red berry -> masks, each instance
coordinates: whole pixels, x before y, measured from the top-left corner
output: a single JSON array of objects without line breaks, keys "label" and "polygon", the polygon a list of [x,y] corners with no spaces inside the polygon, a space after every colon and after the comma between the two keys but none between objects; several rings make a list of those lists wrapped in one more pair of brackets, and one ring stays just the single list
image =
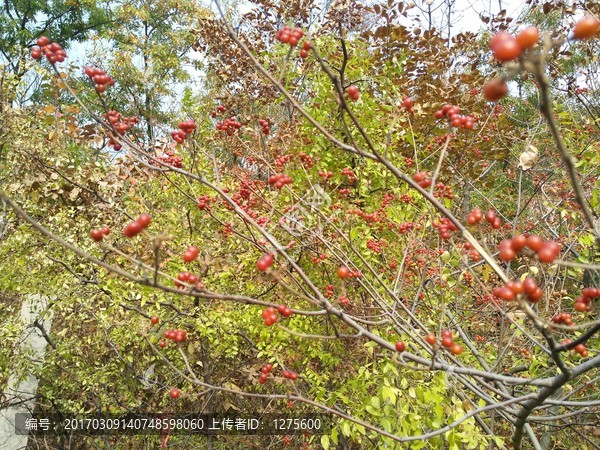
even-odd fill
[{"label": "red berry", "polygon": [[138,234],[143,230],[143,226],[138,222],[136,221],[132,221],[134,222],[131,222],[124,228],[123,233],[126,237],[134,237]]},{"label": "red berry", "polygon": [[262,272],[266,271],[269,267],[271,267],[274,261],[274,257],[269,252],[268,254],[264,254],[257,262],[257,266],[258,270]]},{"label": "red berry", "polygon": [[93,229],[92,231],[91,229],[90,235],[94,241],[100,241],[103,239],[104,235],[100,229]]},{"label": "red berry", "polygon": [[396,351],[400,352],[404,352],[406,348],[405,343],[401,341],[399,341],[395,343],[395,347]]},{"label": "red berry", "polygon": [[347,88],[348,97],[349,96],[353,101],[357,101],[359,99],[360,95],[359,91],[357,87],[353,85],[352,85]]},{"label": "red berry", "polygon": [[261,368],[261,372],[265,374],[271,372],[273,365],[271,364],[266,364]]},{"label": "red berry", "polygon": [[523,282],[523,287],[525,292],[529,295],[531,295],[538,287],[536,280],[530,277],[526,277],[524,281]]},{"label": "red berry", "polygon": [[172,388],[169,393],[169,395],[172,399],[176,399],[180,397],[180,393],[179,389],[175,388]]},{"label": "red berry", "polygon": [[505,285],[505,287],[509,288],[514,294],[520,294],[524,292],[524,287],[522,282],[518,281],[514,281],[510,280]]},{"label": "red berry", "polygon": [[542,297],[543,296],[543,292],[541,288],[539,287],[537,287],[532,293],[528,294],[528,300],[533,303],[537,303]]},{"label": "red berry", "polygon": [[521,54],[522,49],[515,37],[505,32],[502,32],[495,35],[490,42],[490,46],[495,58],[502,62],[513,60]]},{"label": "red berry", "polygon": [[545,244],[538,252],[537,255],[540,262],[545,263],[551,263],[556,259],[557,255],[556,255],[554,250]]},{"label": "red berry", "polygon": [[136,220],[144,229],[148,227],[151,221],[151,217],[149,214],[145,213],[141,215],[136,219]]},{"label": "red berry", "polygon": [[427,334],[425,337],[426,342],[433,346],[437,341],[436,337],[432,334]]},{"label": "red berry", "polygon": [[182,342],[186,340],[187,336],[187,332],[184,330],[176,330],[175,334],[174,339],[176,342]]},{"label": "red berry", "polygon": [[515,251],[511,248],[510,248],[505,247],[500,249],[499,254],[499,259],[502,261],[510,261],[514,259],[516,255]]},{"label": "red berry", "polygon": [[539,38],[539,31],[536,27],[532,26],[523,30],[517,34],[516,39],[520,46],[524,49],[528,49],[534,46],[538,42]]},{"label": "red berry", "polygon": [[101,228],[101,231],[103,235],[107,235],[110,234],[110,230],[111,231],[109,227],[107,226]]},{"label": "red berry", "polygon": [[350,272],[349,268],[345,266],[342,266],[338,268],[337,273],[340,278],[345,279],[343,278],[347,278],[350,276]]},{"label": "red berry", "polygon": [[458,344],[454,344],[451,348],[451,352],[455,355],[457,355],[461,354],[463,350],[462,346]]},{"label": "red berry", "polygon": [[265,373],[261,373],[260,377],[259,378],[259,383],[262,384],[266,383],[268,379],[268,375]]},{"label": "red berry", "polygon": [[264,324],[267,326],[271,326],[276,323],[278,319],[276,315],[273,315],[275,314],[267,316],[264,320]]},{"label": "red berry", "polygon": [[162,340],[158,343],[158,345],[159,347],[164,348],[165,348],[167,344],[166,341]]},{"label": "red berry", "polygon": [[574,347],[573,348],[574,351],[580,354],[581,354],[587,350],[583,344],[579,344]]},{"label": "red berry", "polygon": [[581,302],[575,302],[574,305],[574,309],[579,312],[583,312],[587,311],[588,307],[585,303]]},{"label": "red berry", "polygon": [[37,40],[37,42],[36,42],[38,46],[42,47],[46,46],[50,44],[50,41],[48,37],[46,36],[40,36]]},{"label": "red berry", "polygon": [[485,217],[486,221],[490,223],[493,223],[496,218],[496,214],[494,210],[492,209],[490,209],[486,212]]},{"label": "red berry", "polygon": [[443,338],[442,336],[441,342],[442,346],[449,348],[454,344],[453,339],[451,336],[444,336]]},{"label": "red berry", "polygon": [[525,247],[527,238],[523,235],[516,235],[512,238],[511,243],[511,247],[515,252],[519,252]]},{"label": "red berry", "polygon": [[508,85],[507,85],[505,80],[501,78],[494,78],[486,83],[483,88],[483,96],[487,101],[494,102],[499,100],[507,95],[509,91]]},{"label": "red berry", "polygon": [[177,277],[178,280],[180,281],[187,282],[191,274],[189,273],[191,272],[180,272]]},{"label": "red berry", "polygon": [[501,287],[496,289],[495,290],[494,295],[499,298],[503,300],[508,301],[513,300],[515,296],[515,294],[510,288],[506,287]]},{"label": "red berry", "polygon": [[600,21],[596,18],[592,16],[587,16],[576,23],[576,24],[573,30],[573,37],[576,39],[584,39],[592,37],[600,31]]},{"label": "red berry", "polygon": [[154,325],[159,323],[159,317],[155,316],[152,316],[150,319],[151,324],[153,324]]},{"label": "red berry", "polygon": [[183,260],[188,263],[191,262],[196,259],[199,253],[199,252],[198,248],[193,246],[189,246],[183,255]]},{"label": "red berry", "polygon": [[527,247],[533,251],[535,252],[539,251],[542,247],[544,243],[543,239],[540,237],[536,235],[532,235],[527,238],[526,243]]},{"label": "red berry", "polygon": [[270,316],[276,313],[276,312],[275,308],[271,307],[266,307],[262,312],[262,318],[265,319]]}]

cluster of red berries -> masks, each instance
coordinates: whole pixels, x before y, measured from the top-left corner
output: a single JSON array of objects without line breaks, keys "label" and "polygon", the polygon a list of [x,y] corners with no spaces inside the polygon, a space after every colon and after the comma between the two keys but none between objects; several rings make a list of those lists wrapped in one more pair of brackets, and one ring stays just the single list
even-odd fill
[{"label": "cluster of red berries", "polygon": [[[175,286],[181,288],[186,286],[182,283],[186,283],[190,285],[197,285],[198,282],[199,284],[199,278],[198,276],[186,271],[187,272],[181,272],[177,275],[177,279],[178,280],[174,281]],[[197,286],[196,287],[200,288],[203,286]]]},{"label": "cluster of red berries", "polygon": [[447,217],[443,217],[440,219],[440,223],[434,222],[432,224],[433,227],[438,229],[441,238],[446,240],[451,237],[451,233],[457,231],[457,228],[455,224],[451,222]]},{"label": "cluster of red berries", "polygon": [[545,263],[551,263],[559,256],[561,249],[561,245],[553,241],[544,241],[541,237],[535,235],[527,237],[526,244],[528,248],[537,253],[537,256],[540,262]]},{"label": "cluster of red berries", "polygon": [[368,249],[378,254],[380,254],[383,246],[385,243],[381,241],[377,241],[374,239],[368,239],[366,244]]},{"label": "cluster of red berries", "polygon": [[319,170],[318,173],[318,175],[324,179],[325,182],[333,176],[333,173],[330,171],[323,171]]},{"label": "cluster of red berries", "polygon": [[463,245],[463,253],[468,255],[471,260],[476,262],[480,260],[481,256],[478,251],[474,249],[471,243],[467,242],[466,241]]},{"label": "cluster of red berries", "polygon": [[329,298],[333,297],[334,293],[334,285],[332,284],[328,284],[330,285],[325,286],[324,290],[324,294],[323,294],[325,298]]},{"label": "cluster of red berries", "polygon": [[192,134],[196,127],[196,124],[192,119],[181,122],[178,123],[178,129],[171,132],[171,136],[177,143],[182,144],[189,135]]},{"label": "cluster of red berries", "polygon": [[[485,215],[485,220],[490,224],[493,229],[500,229],[502,226],[502,222],[500,218],[496,214],[494,210],[490,208]],[[479,208],[475,208],[467,214],[467,223],[472,225],[478,224],[484,217],[482,212]]]},{"label": "cluster of red berries", "polygon": [[355,85],[352,85],[348,87],[346,91],[348,96],[351,100],[356,101],[360,98],[360,93],[358,89]]},{"label": "cluster of red berries", "polygon": [[[279,42],[290,45],[291,48],[297,46],[300,41],[304,36],[304,32],[301,28],[296,28],[293,30],[288,26],[286,25],[277,32],[276,38]],[[308,53],[312,47],[310,41],[306,40],[303,44],[302,48],[300,51],[299,55],[302,59],[306,59],[308,57]]]},{"label": "cluster of red berries", "polygon": [[584,288],[582,291],[582,295],[576,298],[574,304],[574,309],[579,312],[584,312],[588,310],[592,299],[595,298],[600,297],[600,288]]},{"label": "cluster of red berries", "polygon": [[455,355],[461,354],[463,350],[462,346],[458,344],[453,341],[453,333],[449,330],[443,330],[441,333],[441,342],[442,346],[448,349]]},{"label": "cluster of red berries", "polygon": [[183,254],[182,258],[183,258],[184,262],[189,263],[193,261],[198,257],[199,253],[199,251],[197,247],[193,246],[189,246]]},{"label": "cluster of red berries", "polygon": [[574,325],[574,321],[572,319],[572,315],[568,313],[561,313],[559,314],[555,314],[551,319],[553,323],[560,324],[564,324],[568,326]]},{"label": "cluster of red berries", "polygon": [[267,120],[263,119],[259,119],[258,122],[261,127],[261,129],[262,133],[266,135],[270,134],[270,130],[269,123]]},{"label": "cluster of red berries", "polygon": [[298,155],[302,163],[305,167],[309,169],[312,168],[313,164],[313,160],[310,156],[303,152],[302,152],[298,154]]},{"label": "cluster of red berries", "polygon": [[[535,46],[539,40],[539,30],[535,27],[531,26],[526,28],[514,36],[506,32],[500,32],[494,35],[490,40],[489,47],[496,59],[501,62],[505,62],[513,60],[521,56],[524,51]],[[600,21],[592,16],[588,16],[577,22],[573,30],[573,37],[576,39],[584,39],[592,37],[600,31]],[[483,88],[483,94],[485,99],[489,101],[496,101],[507,95],[509,90],[505,78],[494,78],[486,83]]]},{"label": "cluster of red berries", "polygon": [[431,186],[432,181],[430,175],[426,172],[421,171],[416,173],[413,176],[413,180],[418,183],[421,188],[425,189]]},{"label": "cluster of red berries", "polygon": [[315,265],[325,261],[328,259],[328,255],[324,254],[319,254],[318,256],[310,258]]},{"label": "cluster of red berries", "polygon": [[404,234],[410,231],[414,230],[415,226],[416,225],[412,222],[406,222],[399,224],[397,227],[398,231],[402,234]]},{"label": "cluster of red berries", "polygon": [[281,189],[286,185],[291,184],[293,181],[291,177],[289,175],[285,174],[277,174],[270,176],[268,179],[268,183],[273,186],[277,189]]},{"label": "cluster of red berries", "polygon": [[535,46],[539,39],[539,30],[535,27],[528,27],[520,32],[516,37],[511,34],[503,31],[496,34],[492,37],[489,43],[489,47],[496,59],[501,62],[504,62],[516,59],[521,55],[523,51]]},{"label": "cluster of red berries", "polygon": [[441,197],[449,199],[453,199],[454,197],[451,187],[441,182],[437,182],[436,184],[434,193],[434,197],[439,198]]},{"label": "cluster of red berries", "polygon": [[525,247],[527,247],[533,251],[536,252],[539,260],[544,263],[551,263],[557,258],[561,250],[561,245],[553,241],[544,242],[542,238],[536,235],[526,237],[522,235],[517,235],[510,239],[501,241],[499,245],[500,252],[498,257],[503,261],[509,261],[515,258],[518,253]]},{"label": "cluster of red berries", "polygon": [[198,198],[197,202],[197,206],[201,211],[205,210],[210,209],[210,203],[216,201],[216,199],[212,198],[208,195],[203,195]]},{"label": "cluster of red berries", "polygon": [[[573,351],[574,351],[584,358],[587,358],[589,355],[589,351],[588,353],[587,349],[584,344],[579,344],[573,347]],[[560,343],[563,345],[568,345],[574,342],[570,339],[568,339]]]},{"label": "cluster of red berries", "polygon": [[[441,334],[441,342],[444,347],[449,349],[454,355],[458,355],[462,353],[463,349],[461,345],[454,343],[452,333],[450,330],[443,330]],[[427,334],[425,337],[426,342],[432,346],[437,345],[437,338],[432,334]]]},{"label": "cluster of red berries", "polygon": [[262,317],[266,326],[271,326],[278,321],[277,311],[284,317],[288,317],[292,315],[292,310],[285,305],[281,304],[276,309],[272,307],[268,307],[262,311]]},{"label": "cluster of red berries", "polygon": [[115,84],[115,80],[113,78],[106,74],[104,70],[98,68],[94,68],[89,66],[84,66],[84,72],[92,81],[95,85],[95,90],[100,93],[106,92],[107,86],[112,86]]},{"label": "cluster of red berries", "polygon": [[227,110],[225,106],[221,105],[220,105],[218,106],[217,106],[216,110],[211,111],[211,116],[212,118],[216,118],[218,114],[222,114],[223,113]]},{"label": "cluster of red berries", "polygon": [[259,271],[263,272],[267,270],[267,269],[271,267],[274,261],[274,256],[270,253],[266,253],[261,256],[261,257],[257,262],[257,267]]},{"label": "cluster of red berries", "polygon": [[62,62],[66,59],[67,55],[65,51],[59,43],[55,42],[51,42],[47,36],[42,36],[38,38],[36,42],[37,46],[32,47],[30,55],[33,59],[38,60],[42,58],[42,55],[45,55],[49,63],[53,65],[58,62]]},{"label": "cluster of red berries", "polygon": [[343,169],[342,168],[341,174],[346,177],[349,183],[353,183],[356,179],[356,176],[351,168],[347,167]]},{"label": "cluster of red berries", "polygon": [[[110,110],[103,117],[108,120],[116,131],[121,135],[124,136],[126,132],[139,122],[139,120],[136,116],[130,117],[125,117],[120,113],[114,110]],[[108,134],[109,138],[109,145],[112,146],[115,151],[121,150],[122,146],[117,140],[113,133],[109,132]]]},{"label": "cluster of red berries", "polygon": [[222,121],[217,122],[216,127],[217,130],[225,132],[229,135],[231,135],[238,129],[242,127],[241,123],[237,121],[234,117],[230,117]]},{"label": "cluster of red berries", "polygon": [[501,287],[497,287],[493,288],[492,293],[495,297],[505,301],[510,301],[514,299],[516,295],[525,293],[529,302],[536,303],[543,297],[543,291],[538,285],[536,280],[530,277],[526,277],[523,282],[519,281],[510,280]]},{"label": "cluster of red berries", "polygon": [[436,119],[440,119],[446,116],[453,126],[456,128],[472,129],[474,125],[475,119],[472,115],[459,115],[460,110],[458,106],[447,104],[433,114]]},{"label": "cluster of red berries", "polygon": [[275,164],[279,169],[283,168],[283,166],[293,159],[294,154],[284,154],[286,155],[281,155],[276,157],[275,160]]},{"label": "cluster of red berries", "polygon": [[412,97],[408,97],[404,96],[400,105],[397,106],[402,107],[408,112],[411,113],[412,111],[413,104],[413,100]]},{"label": "cluster of red berries", "polygon": [[175,156],[175,153],[171,150],[165,150],[163,155],[158,156],[157,159],[158,159],[168,165],[172,166],[176,168],[182,168],[183,166],[183,160],[180,156]]},{"label": "cluster of red berries", "polygon": [[268,374],[272,371],[274,365],[270,364],[265,364],[261,369],[261,374],[259,378],[259,383],[262,384],[266,383],[266,382],[268,378]]},{"label": "cluster of red berries", "polygon": [[359,271],[353,271],[348,268],[348,267],[344,266],[340,266],[337,270],[337,274],[340,278],[344,279],[349,278],[358,278],[362,277],[362,273]]},{"label": "cluster of red berries", "polygon": [[130,238],[134,237],[148,227],[151,221],[151,216],[146,213],[142,214],[135,220],[126,225],[127,226],[123,229],[123,233],[126,237]]},{"label": "cluster of red berries", "polygon": [[296,372],[288,370],[285,370],[282,372],[282,376],[287,379],[289,379],[294,381],[298,379],[298,375]]},{"label": "cluster of red berries", "polygon": [[108,235],[110,232],[110,228],[107,226],[105,226],[99,229],[92,229],[90,233],[91,238],[95,241],[97,241],[97,242],[102,240],[104,236]]},{"label": "cluster of red berries", "polygon": [[163,335],[165,339],[174,340],[172,341],[178,342],[182,342],[186,340],[187,338],[187,334],[186,330],[182,329],[168,329],[164,331]]}]

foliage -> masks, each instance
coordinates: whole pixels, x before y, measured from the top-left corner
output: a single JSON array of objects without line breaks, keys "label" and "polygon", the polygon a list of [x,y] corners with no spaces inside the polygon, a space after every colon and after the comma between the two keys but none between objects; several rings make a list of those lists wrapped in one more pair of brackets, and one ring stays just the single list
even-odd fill
[{"label": "foliage", "polygon": [[[590,227],[584,208],[598,212],[600,145],[596,107],[597,89],[591,77],[599,40],[540,45],[519,63],[499,64],[486,54],[488,40],[467,32],[445,40],[436,29],[421,30],[404,24],[410,7],[402,2],[369,5],[334,3],[319,17],[296,2],[281,6],[258,1],[237,30],[189,2],[140,2],[117,4],[120,27],[103,35],[115,45],[99,63],[118,80],[113,90],[93,96],[83,82],[69,79],[59,70],[47,76],[56,94],[48,104],[15,109],[5,106],[0,138],[0,193],[6,213],[0,224],[0,292],[17,295],[42,292],[56,297],[50,349],[40,377],[40,411],[77,413],[143,411],[194,412],[329,412],[334,419],[332,429],[325,435],[221,436],[218,443],[197,435],[121,436],[110,444],[117,448],[154,448],[158,438],[163,446],[242,448],[261,446],[301,448],[500,448],[510,439],[520,447],[519,433],[531,427],[528,439],[583,446],[598,443],[590,430],[597,419],[598,299],[584,313],[573,309],[600,258],[597,229]],[[527,249],[508,262],[500,259],[502,241],[522,233],[561,243],[560,259],[547,263]],[[182,65],[195,59],[184,51],[189,46],[202,51],[207,80],[203,89],[185,88],[179,110],[163,110],[176,84],[188,80]],[[540,302],[503,301],[492,293],[507,280],[521,280],[534,276],[544,293]],[[483,100],[480,87],[497,72],[517,80],[518,92],[494,105]],[[566,7],[550,10],[533,2],[530,17],[559,36],[573,11]],[[121,135],[102,117],[103,108],[141,117],[141,124]],[[473,129],[454,127],[434,114],[446,104],[456,105],[475,122]],[[285,24],[302,26],[306,35],[295,48],[273,39]],[[21,326],[14,319],[15,309],[7,302],[0,337],[12,344]],[[196,130],[175,143],[162,124],[194,119]],[[466,215],[476,207],[499,216],[500,226],[467,224]],[[149,227],[128,239],[120,231],[143,212],[153,216]],[[534,62],[541,51],[547,51],[550,97]],[[440,340],[445,329],[463,352],[425,342],[430,332]],[[277,323],[268,327],[263,310],[281,305],[293,308],[290,317],[277,312]],[[534,145],[539,157],[530,170],[519,169],[519,156]],[[24,369],[26,358],[9,345],[0,352],[2,365],[16,358]],[[514,26],[504,13],[486,20],[492,31]],[[188,339],[178,343],[163,338],[166,329],[185,329]],[[109,225],[112,231],[95,243],[89,231]],[[585,341],[585,355],[574,352],[566,338]],[[181,256],[190,245],[197,247],[199,256],[188,263]],[[570,313],[575,326],[552,321],[560,313]],[[124,147],[116,152],[106,146],[109,133]],[[189,271],[200,279],[185,285],[178,275]],[[274,364],[265,383],[259,383],[262,366]],[[77,436],[85,446],[106,445],[90,437]],[[349,86],[357,86],[361,96],[355,102],[346,93]],[[430,188],[417,183],[421,171],[431,179]],[[305,59],[298,54],[307,39],[312,49]],[[271,253],[273,262],[263,269],[256,263]],[[575,157],[576,181],[569,170],[570,154]],[[176,401],[168,396],[173,386],[183,393]],[[277,186],[281,174],[289,176],[292,183]],[[561,430],[552,438],[545,428],[548,424]],[[298,374],[297,381],[284,376],[284,369]],[[574,88],[574,72],[585,67]],[[394,351],[400,340],[407,351]],[[597,13],[597,2],[586,2]]]}]

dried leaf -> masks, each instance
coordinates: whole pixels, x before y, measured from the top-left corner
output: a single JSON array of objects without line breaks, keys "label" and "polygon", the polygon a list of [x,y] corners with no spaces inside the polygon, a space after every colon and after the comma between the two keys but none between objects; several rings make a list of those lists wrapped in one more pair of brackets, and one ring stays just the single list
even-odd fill
[{"label": "dried leaf", "polygon": [[533,145],[529,145],[529,148],[520,155],[519,160],[519,164],[518,166],[520,169],[525,171],[530,169],[537,163],[539,156],[539,152],[537,148]]}]

